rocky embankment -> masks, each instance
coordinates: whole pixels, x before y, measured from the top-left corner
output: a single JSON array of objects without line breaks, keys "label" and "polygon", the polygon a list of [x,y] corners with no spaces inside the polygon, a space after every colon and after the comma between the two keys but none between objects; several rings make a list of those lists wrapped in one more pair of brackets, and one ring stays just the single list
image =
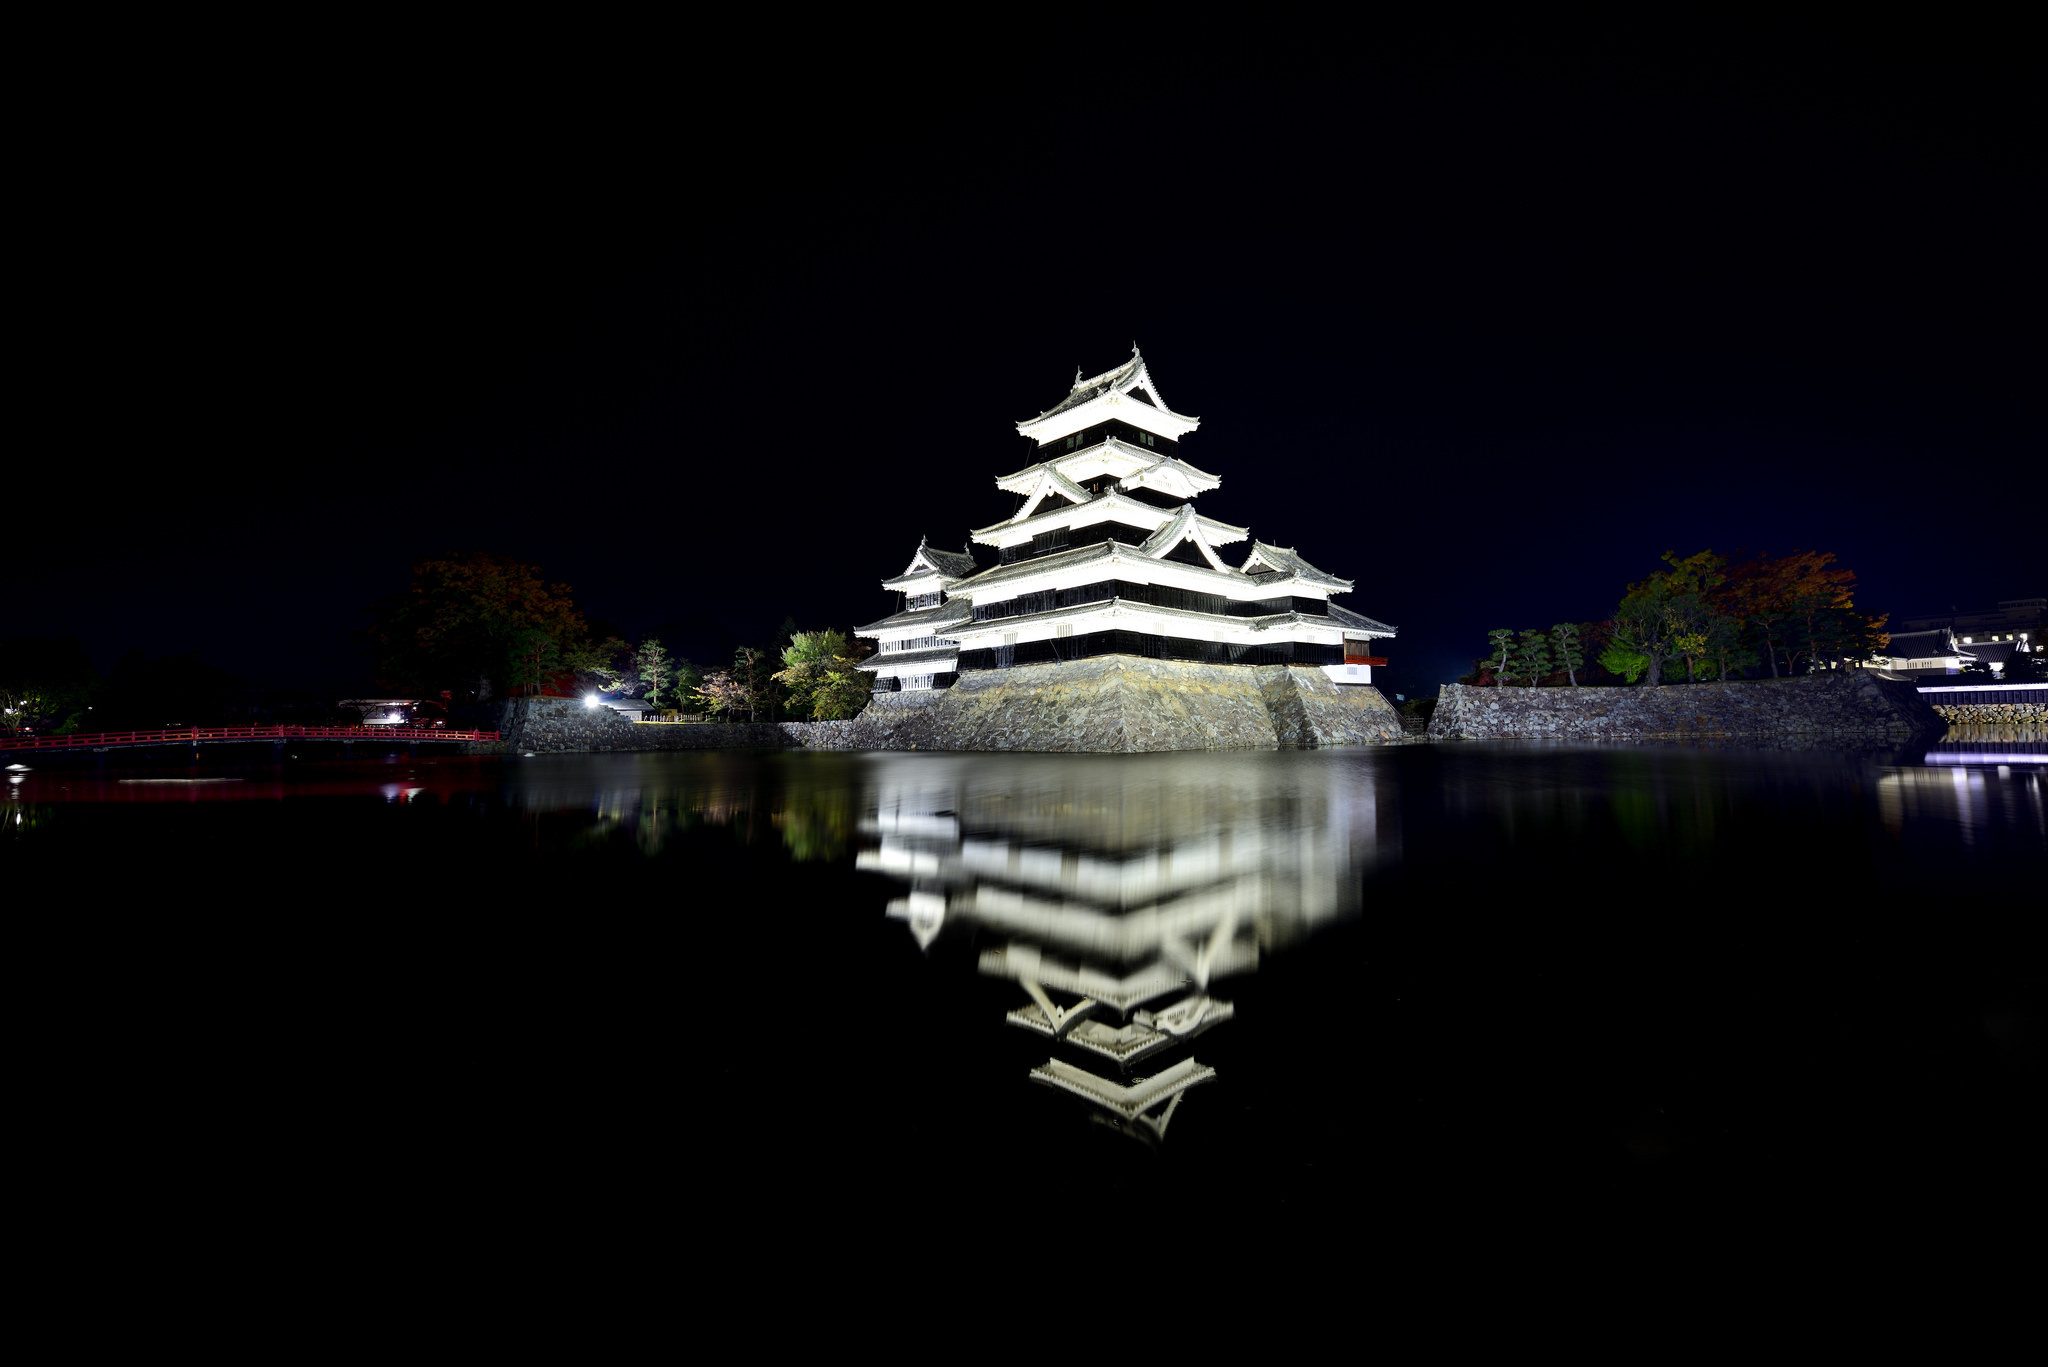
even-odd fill
[{"label": "rocky embankment", "polygon": [[1938,739],[1948,725],[1908,682],[1878,679],[1860,671],[1792,679],[1624,688],[1534,688],[1444,685],[1429,731],[1434,739],[1543,739],[1576,740],[1745,738],[1787,741],[1820,740],[1899,744]]},{"label": "rocky embankment", "polygon": [[931,693],[878,694],[855,722],[856,748],[1115,753],[1252,748],[1306,748],[1387,743],[1401,738],[1399,718],[1382,694],[1369,686],[1338,686],[1316,668],[1301,666],[1230,666],[1109,656],[1087,660],[964,673],[952,688]]},{"label": "rocky embankment", "polygon": [[1088,660],[965,673],[953,688],[926,692],[877,694],[857,719],[843,722],[669,725],[637,723],[571,698],[516,699],[478,710],[468,723],[502,732],[498,744],[473,747],[478,753],[543,753],[728,748],[1015,751],[1109,753],[1228,749],[1314,748],[1399,742],[1403,735],[1400,719],[1386,698],[1371,686],[1339,686],[1315,667],[1214,665],[1111,656]]},{"label": "rocky embankment", "polygon": [[552,753],[797,747],[827,749],[855,749],[852,721],[826,722],[653,724],[635,723],[604,707],[587,707],[581,700],[570,698],[518,698],[476,708],[463,720],[482,729],[500,731],[499,742],[466,747],[473,753]]}]

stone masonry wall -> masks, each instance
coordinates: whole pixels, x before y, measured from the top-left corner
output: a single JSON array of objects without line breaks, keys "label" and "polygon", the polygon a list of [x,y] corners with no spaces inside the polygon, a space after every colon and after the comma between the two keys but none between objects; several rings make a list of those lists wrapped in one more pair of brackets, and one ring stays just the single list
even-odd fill
[{"label": "stone masonry wall", "polygon": [[500,742],[467,747],[473,753],[543,753],[797,747],[832,749],[854,749],[853,722],[712,723],[666,724],[633,722],[604,707],[592,708],[573,698],[518,698],[487,706],[473,722],[483,729],[498,729]]},{"label": "stone masonry wall", "polygon": [[2013,725],[2036,724],[2048,721],[2048,705],[2036,703],[2016,703],[1952,704],[1934,703],[1933,710],[1951,724],[1972,724]]},{"label": "stone masonry wall", "polygon": [[1434,739],[1538,738],[1576,740],[1750,737],[1790,740],[1823,738],[1893,744],[1938,738],[1947,724],[1919,695],[1913,683],[1878,679],[1860,671],[1795,679],[1626,688],[1507,688],[1444,685],[1429,731]]},{"label": "stone masonry wall", "polygon": [[471,722],[502,733],[500,743],[472,748],[478,752],[535,753],[722,748],[914,749],[1104,753],[1251,748],[1310,748],[1395,742],[1402,734],[1398,715],[1376,688],[1337,685],[1316,668],[1289,666],[1229,666],[1110,656],[1079,661],[965,673],[950,690],[877,694],[854,721],[814,723],[656,724],[630,722],[607,709],[586,707],[579,699],[517,699],[497,704]]},{"label": "stone masonry wall", "polygon": [[952,688],[937,692],[877,695],[855,723],[858,748],[1115,753],[1246,748],[1296,748],[1385,742],[1401,735],[1397,715],[1376,688],[1338,686],[1315,668],[1283,666],[1230,666],[1110,656],[1079,661],[964,673]]}]

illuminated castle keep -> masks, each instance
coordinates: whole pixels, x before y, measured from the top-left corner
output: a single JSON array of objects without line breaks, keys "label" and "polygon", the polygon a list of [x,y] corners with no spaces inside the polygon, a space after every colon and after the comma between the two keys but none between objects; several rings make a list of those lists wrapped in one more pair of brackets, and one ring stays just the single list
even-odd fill
[{"label": "illuminated castle keep", "polygon": [[1122,656],[1191,664],[1314,667],[1335,685],[1370,684],[1375,640],[1394,637],[1395,629],[1331,601],[1354,583],[1314,567],[1293,550],[1250,539],[1249,530],[1196,512],[1194,500],[1222,480],[1182,459],[1180,446],[1200,422],[1170,409],[1135,346],[1129,362],[1076,384],[1059,405],[1015,426],[1034,446],[1035,463],[995,481],[1019,500],[1013,516],[972,532],[969,544],[956,553],[921,544],[905,570],[882,584],[902,596],[901,611],[857,630],[880,645],[868,662],[878,694],[946,689],[976,672]]}]

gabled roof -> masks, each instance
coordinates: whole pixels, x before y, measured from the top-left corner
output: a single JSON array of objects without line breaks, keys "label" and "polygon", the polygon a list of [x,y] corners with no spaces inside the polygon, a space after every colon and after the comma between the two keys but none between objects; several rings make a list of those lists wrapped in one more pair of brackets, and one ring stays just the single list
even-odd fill
[{"label": "gabled roof", "polygon": [[1889,645],[1878,654],[1887,658],[1936,658],[1959,654],[1960,648],[1957,637],[1949,627],[1913,632],[1894,632],[1890,634]]},{"label": "gabled roof", "polygon": [[1078,480],[1106,473],[1123,480],[1159,463],[1163,458],[1159,453],[1112,437],[998,478],[996,487],[1007,492],[1028,492],[1035,488],[1042,470],[1056,467],[1067,479]]},{"label": "gabled roof", "polygon": [[1156,559],[1162,558],[1184,540],[1193,541],[1204,557],[1215,569],[1228,572],[1229,568],[1218,555],[1204,533],[1202,522],[1194,512],[1192,505],[1183,505],[1170,521],[1145,541],[1140,548],[1146,556]]},{"label": "gabled roof", "polygon": [[1332,621],[1348,630],[1362,632],[1373,635],[1385,634],[1390,637],[1397,634],[1397,629],[1331,602],[1327,606],[1327,615]]},{"label": "gabled roof", "polygon": [[[1077,376],[1072,389],[1060,402],[1031,419],[1018,422],[1017,431],[1045,443],[1112,416],[1176,440],[1199,426],[1199,419],[1175,413],[1167,407],[1135,343],[1130,360],[1114,369],[1092,377]],[[1129,397],[1142,390],[1150,400]]]},{"label": "gabled roof", "polygon": [[1038,476],[1024,503],[1010,521],[1021,522],[1032,516],[1048,495],[1057,492],[1076,504],[1085,504],[1094,496],[1060,472],[1055,464],[1047,463],[1036,467]]},{"label": "gabled roof", "polygon": [[1355,582],[1343,579],[1318,569],[1299,556],[1293,548],[1276,547],[1254,540],[1253,549],[1241,568],[1242,573],[1252,574],[1260,572],[1255,566],[1262,566],[1265,570],[1294,576],[1307,582],[1338,589],[1351,589]]},{"label": "gabled roof", "polygon": [[930,547],[927,540],[921,539],[919,547],[905,571],[882,581],[885,588],[895,588],[906,582],[935,575],[943,582],[948,583],[968,577],[978,572],[980,568],[973,559],[970,551],[950,552]]},{"label": "gabled roof", "polygon": [[1200,492],[1217,488],[1221,482],[1220,478],[1199,469],[1173,456],[1165,456],[1143,471],[1122,481],[1126,487],[1150,487],[1176,497],[1191,497]]},{"label": "gabled roof", "polygon": [[[1064,524],[1084,533],[1091,525],[1118,521],[1138,529],[1162,526],[1179,512],[1133,498],[1114,488],[1090,499],[1087,503],[1023,513],[1013,518],[972,531],[972,541],[993,546],[1022,543],[1024,529],[1040,523],[1045,530]],[[1210,545],[1221,546],[1245,539],[1249,528],[1232,526],[1197,514]]]}]

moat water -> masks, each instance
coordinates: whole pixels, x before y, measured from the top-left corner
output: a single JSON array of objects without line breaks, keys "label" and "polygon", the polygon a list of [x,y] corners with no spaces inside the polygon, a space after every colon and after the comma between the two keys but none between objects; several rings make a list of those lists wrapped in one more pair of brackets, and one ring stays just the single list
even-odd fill
[{"label": "moat water", "polygon": [[2048,835],[2048,742],[2035,732],[1984,730],[1906,755],[1722,748],[1447,744],[1350,751],[1099,756],[727,752],[378,761],[146,772],[46,766],[8,775],[0,865],[28,976],[54,1003],[31,1107],[63,1142],[106,1155],[135,1211],[210,1209],[252,1231],[298,1220],[496,1228],[616,1221],[796,1233],[1026,1206],[1065,1211],[1059,1229],[1165,1210],[1185,1227],[1221,1210],[1349,1211],[1435,1241],[1540,1215],[1684,1211],[1704,1220],[1783,1201],[1853,1206],[1878,1183],[1891,1203],[1995,1203],[2036,1161]]}]

